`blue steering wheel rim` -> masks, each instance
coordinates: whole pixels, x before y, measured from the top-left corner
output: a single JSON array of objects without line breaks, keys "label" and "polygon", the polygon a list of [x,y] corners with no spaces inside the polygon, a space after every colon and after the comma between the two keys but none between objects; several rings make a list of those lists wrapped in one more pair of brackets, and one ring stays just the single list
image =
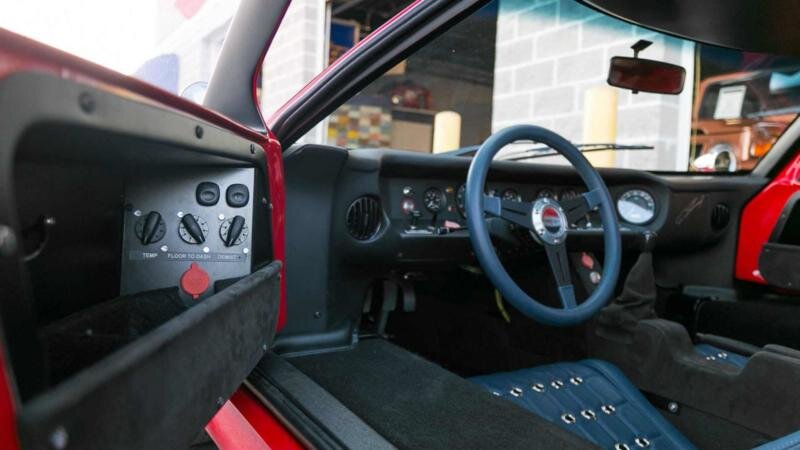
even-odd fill
[{"label": "blue steering wheel rim", "polygon": [[[547,325],[560,326],[577,325],[589,319],[606,304],[614,293],[620,270],[621,256],[621,241],[618,222],[612,199],[605,184],[597,171],[574,145],[553,131],[535,125],[518,125],[506,128],[490,136],[481,146],[472,160],[467,177],[465,207],[471,243],[481,266],[489,279],[502,296],[524,315]],[[506,271],[494,250],[484,216],[484,185],[494,156],[505,146],[518,140],[530,140],[544,144],[560,153],[572,164],[588,188],[599,192],[599,210],[604,232],[604,265],[600,282],[588,299],[573,308],[564,309],[547,306],[533,299],[516,284]]]}]

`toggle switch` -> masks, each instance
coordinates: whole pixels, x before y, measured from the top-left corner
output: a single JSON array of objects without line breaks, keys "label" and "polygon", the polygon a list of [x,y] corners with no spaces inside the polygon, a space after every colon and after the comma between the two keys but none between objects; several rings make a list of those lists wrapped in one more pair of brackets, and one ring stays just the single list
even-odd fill
[{"label": "toggle switch", "polygon": [[203,206],[212,206],[218,203],[220,196],[220,188],[216,183],[210,182],[200,182],[196,189],[196,199],[197,203]]},{"label": "toggle switch", "polygon": [[247,186],[243,184],[233,184],[228,187],[226,191],[226,201],[229,206],[236,208],[246,206],[249,200],[249,191]]}]

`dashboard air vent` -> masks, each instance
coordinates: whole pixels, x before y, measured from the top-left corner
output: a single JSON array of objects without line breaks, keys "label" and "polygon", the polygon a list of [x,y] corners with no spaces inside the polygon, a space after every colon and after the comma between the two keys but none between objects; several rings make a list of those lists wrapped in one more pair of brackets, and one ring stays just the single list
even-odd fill
[{"label": "dashboard air vent", "polygon": [[365,196],[357,199],[351,203],[347,211],[347,228],[350,235],[355,239],[364,241],[371,239],[376,236],[381,226],[381,208],[379,200],[370,196]]},{"label": "dashboard air vent", "polygon": [[730,218],[730,210],[728,206],[724,204],[718,204],[713,207],[711,214],[711,225],[713,230],[719,231],[725,228],[729,222]]}]

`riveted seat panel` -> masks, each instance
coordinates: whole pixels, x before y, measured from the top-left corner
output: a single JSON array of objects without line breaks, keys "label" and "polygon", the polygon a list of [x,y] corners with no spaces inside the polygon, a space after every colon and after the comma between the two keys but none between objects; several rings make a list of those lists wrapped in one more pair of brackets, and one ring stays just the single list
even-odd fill
[{"label": "riveted seat panel", "polygon": [[642,448],[659,449],[691,449],[695,447],[656,410],[619,370],[611,364],[597,360],[585,360],[572,363],[560,363],[515,371],[471,378],[472,381],[484,387],[495,395],[509,400],[604,448],[620,450],[633,450]]}]

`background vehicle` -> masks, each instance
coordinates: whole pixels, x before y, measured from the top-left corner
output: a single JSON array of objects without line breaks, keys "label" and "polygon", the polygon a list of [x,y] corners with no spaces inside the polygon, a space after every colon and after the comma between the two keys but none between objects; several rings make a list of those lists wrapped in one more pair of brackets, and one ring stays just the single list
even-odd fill
[{"label": "background vehicle", "polygon": [[[698,86],[693,113],[692,148],[698,158],[708,154],[712,156],[693,162],[695,169],[702,171],[723,171],[752,170],[758,160],[766,154],[786,128],[797,116],[800,99],[800,86],[782,80],[790,80],[798,68],[781,70],[764,70],[734,73],[716,76],[703,80]],[[728,97],[742,95],[741,99],[732,101],[740,105],[729,107],[728,111],[723,110],[725,106],[721,105],[727,92]]]}]

